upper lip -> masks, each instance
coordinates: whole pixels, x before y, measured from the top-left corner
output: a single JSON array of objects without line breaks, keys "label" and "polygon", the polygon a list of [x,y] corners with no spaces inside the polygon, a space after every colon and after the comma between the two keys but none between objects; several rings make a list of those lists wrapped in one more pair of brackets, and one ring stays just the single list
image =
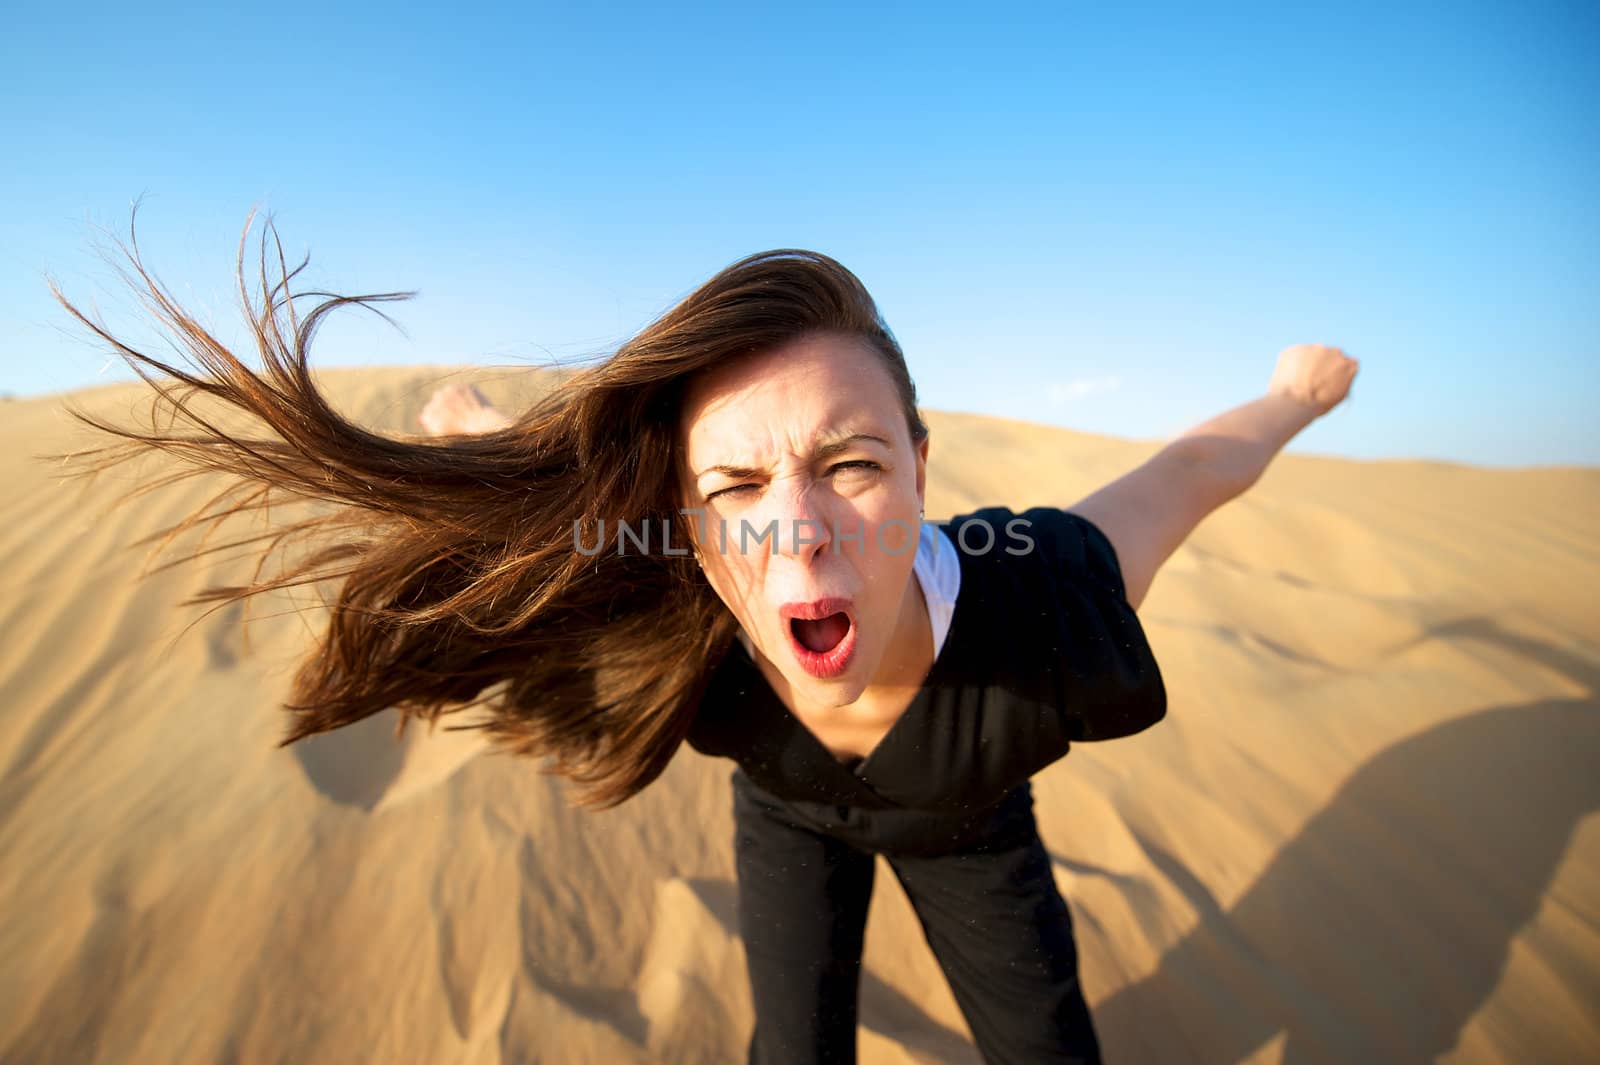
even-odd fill
[{"label": "upper lip", "polygon": [[780,617],[786,621],[795,619],[808,620],[818,620],[839,613],[844,613],[853,620],[852,600],[845,597],[828,597],[806,602],[790,602],[782,604],[779,608]]}]

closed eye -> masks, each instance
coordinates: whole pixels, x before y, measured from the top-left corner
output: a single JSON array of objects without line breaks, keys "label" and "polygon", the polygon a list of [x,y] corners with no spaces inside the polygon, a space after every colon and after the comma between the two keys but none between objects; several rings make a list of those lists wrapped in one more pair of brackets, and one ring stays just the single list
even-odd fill
[{"label": "closed eye", "polygon": [[748,490],[753,490],[760,486],[752,484],[743,484],[727,487],[710,493],[704,498],[709,501],[725,495],[736,494]]},{"label": "closed eye", "polygon": [[[859,459],[837,463],[829,467],[829,473],[833,474],[842,471],[881,471],[883,468],[881,464],[873,460]],[[743,492],[758,490],[760,485],[747,483],[725,487],[705,495],[707,502],[723,496],[735,496]]]}]

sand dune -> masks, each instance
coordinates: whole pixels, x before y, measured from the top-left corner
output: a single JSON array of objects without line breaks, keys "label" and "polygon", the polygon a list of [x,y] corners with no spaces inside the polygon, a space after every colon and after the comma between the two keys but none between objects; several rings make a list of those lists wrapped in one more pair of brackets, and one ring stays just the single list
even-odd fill
[{"label": "sand dune", "polygon": [[[10,1063],[689,1063],[741,1061],[751,1017],[734,905],[727,764],[684,751],[658,783],[617,811],[569,810],[559,781],[459,734],[411,729],[396,743],[392,715],[282,750],[279,701],[317,620],[286,597],[212,615],[174,605],[202,587],[242,576],[242,560],[218,558],[136,579],[142,555],[123,546],[183,515],[209,493],[195,481],[106,514],[126,477],[81,488],[30,456],[87,440],[50,397],[0,403],[6,493],[0,509],[6,596],[0,602],[0,1060]],[[1434,462],[1362,462],[1284,455],[1255,489],[1207,520],[1160,574],[1140,613],[1162,662],[1172,704],[1167,722],[1136,738],[1080,748],[1036,779],[1039,821],[1077,925],[1085,982],[1110,1060],[1121,1062],[1562,1062],[1600,1059],[1600,469],[1494,471]],[[985,504],[1070,503],[1160,447],[977,416],[931,412],[930,517]],[[898,885],[882,868],[869,929],[860,1044],[865,1063],[976,1063],[961,1017]],[[542,387],[531,373],[424,368],[327,371],[322,377],[340,407],[373,427],[406,432],[435,382],[461,371],[508,405]],[[95,412],[126,415],[145,386],[111,386],[75,396]]]}]

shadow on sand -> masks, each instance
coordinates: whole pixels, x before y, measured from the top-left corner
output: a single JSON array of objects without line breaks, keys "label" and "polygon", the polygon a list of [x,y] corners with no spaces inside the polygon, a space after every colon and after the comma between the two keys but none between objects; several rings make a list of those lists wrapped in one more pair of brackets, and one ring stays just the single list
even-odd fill
[{"label": "shadow on sand", "polygon": [[1500,981],[1514,937],[1536,913],[1579,820],[1600,807],[1600,668],[1575,653],[1505,632],[1490,619],[1470,619],[1437,628],[1424,638],[1474,641],[1507,649],[1585,686],[1589,696],[1498,707],[1449,722],[1395,744],[1359,768],[1319,814],[1281,850],[1246,893],[1226,911],[1182,864],[1143,839],[1152,861],[1201,915],[1198,926],[1164,954],[1155,973],[1098,1004],[1094,1017],[1112,1060],[1237,1062],[1283,1032],[1285,1063],[1428,1061],[1448,1051]]}]

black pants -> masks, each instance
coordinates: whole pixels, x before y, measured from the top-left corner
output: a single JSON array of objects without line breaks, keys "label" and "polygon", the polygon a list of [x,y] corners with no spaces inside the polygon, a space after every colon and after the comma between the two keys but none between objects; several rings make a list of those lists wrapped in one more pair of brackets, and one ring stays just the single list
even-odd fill
[{"label": "black pants", "polygon": [[856,1061],[857,1004],[865,921],[874,879],[874,853],[884,854],[912,904],[985,1061],[993,1065],[1100,1062],[1099,1047],[1077,973],[1077,956],[1069,911],[1056,886],[1034,819],[1031,787],[1024,782],[991,811],[963,816],[901,811],[875,811],[787,802],[758,787],[738,769],[733,772],[739,917],[757,1018],[748,1056],[753,1065],[851,1065]]}]

